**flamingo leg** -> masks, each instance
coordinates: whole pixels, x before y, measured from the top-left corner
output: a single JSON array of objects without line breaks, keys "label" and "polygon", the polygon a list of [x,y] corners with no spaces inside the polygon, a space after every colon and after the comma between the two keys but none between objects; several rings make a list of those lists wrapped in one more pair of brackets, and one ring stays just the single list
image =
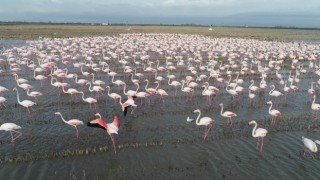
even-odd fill
[{"label": "flamingo leg", "polygon": [[257,140],[257,145],[256,149],[260,148],[259,147],[260,141],[259,136]]},{"label": "flamingo leg", "polygon": [[112,134],[110,134],[110,136],[113,146],[115,154],[116,153],[116,149],[115,142],[114,138]]},{"label": "flamingo leg", "polygon": [[210,127],[208,129],[206,125],[206,127],[204,135],[204,141],[205,141],[210,130],[212,126],[212,124],[207,125]]},{"label": "flamingo leg", "polygon": [[[14,143],[14,139],[15,140],[22,135],[22,133],[18,131],[12,130],[10,131],[12,139],[11,142]],[[12,131],[13,131],[17,133],[19,134],[15,137],[13,137]]]},{"label": "flamingo leg", "polygon": [[79,132],[77,128],[77,126],[74,126],[76,130],[76,135],[78,139],[79,137]]},{"label": "flamingo leg", "polygon": [[260,152],[262,151],[263,145],[263,136],[261,139],[261,143]]}]

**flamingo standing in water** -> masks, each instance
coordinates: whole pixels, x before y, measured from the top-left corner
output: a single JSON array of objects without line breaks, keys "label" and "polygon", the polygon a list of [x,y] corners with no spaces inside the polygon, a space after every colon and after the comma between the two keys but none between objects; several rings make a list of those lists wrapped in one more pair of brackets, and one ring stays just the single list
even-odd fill
[{"label": "flamingo standing in water", "polygon": [[79,137],[79,133],[77,127],[79,125],[83,125],[83,122],[82,121],[77,119],[73,119],[66,121],[63,117],[60,112],[55,112],[55,115],[60,115],[61,119],[63,122],[72,126],[75,127],[76,131],[76,135],[78,139]]},{"label": "flamingo standing in water", "polygon": [[111,139],[113,144],[114,151],[116,154],[116,150],[115,141],[113,135],[114,134],[118,134],[119,127],[120,125],[119,120],[117,116],[115,116],[113,122],[108,124],[104,121],[99,113],[96,113],[95,116],[98,117],[98,118],[88,122],[87,125],[90,127],[98,127],[106,130],[109,135]]},{"label": "flamingo standing in water", "polygon": [[[11,137],[11,143],[14,143],[14,139],[15,140],[22,135],[22,133],[18,131],[17,130],[17,129],[21,129],[22,128],[14,123],[4,123],[0,126],[0,130],[9,131],[10,131]],[[14,132],[18,134],[18,135],[14,137],[12,132]]]},{"label": "flamingo standing in water", "polygon": [[282,114],[277,110],[275,109],[271,109],[272,107],[272,101],[268,101],[267,104],[270,104],[269,113],[272,117],[271,121],[271,125],[275,125],[276,120],[276,116],[277,117]]},{"label": "flamingo standing in water", "polygon": [[311,107],[311,108],[313,112],[312,111],[312,116],[314,119],[317,115],[316,111],[319,111],[320,109],[320,104],[316,103],[315,104],[316,96],[317,95],[313,95],[313,101]]},{"label": "flamingo standing in water", "polygon": [[232,117],[234,117],[238,115],[230,111],[227,111],[223,112],[223,104],[222,103],[220,104],[221,108],[221,116],[226,117],[228,122],[228,125],[232,126]]},{"label": "flamingo standing in water", "polygon": [[35,103],[38,103],[38,97],[44,95],[42,93],[37,91],[33,91],[29,93],[29,90],[31,89],[27,89],[27,95],[35,98]]},{"label": "flamingo standing in water", "polygon": [[261,138],[260,153],[262,151],[263,143],[263,137],[265,137],[267,135],[268,131],[266,129],[260,128],[257,129],[257,122],[254,120],[253,120],[249,122],[249,126],[250,125],[254,124],[254,127],[252,131],[252,136],[256,138],[256,137],[258,138],[257,143],[257,147],[255,148],[259,149],[260,140],[260,136]]},{"label": "flamingo standing in water", "polygon": [[133,108],[131,112],[132,115],[134,111],[137,107],[137,106],[134,101],[132,96],[126,96],[128,97],[127,102],[126,100],[123,104],[121,101],[121,97],[119,98],[119,102],[122,108],[123,113],[124,111],[124,116],[126,116],[128,108],[130,107],[134,107]]},{"label": "flamingo standing in water", "polygon": [[307,152],[313,157],[314,157],[311,152],[312,152],[316,153],[318,150],[316,144],[320,144],[320,141],[318,140],[312,141],[311,139],[305,138],[303,135],[302,137],[302,141],[305,147],[303,156],[305,156],[306,152]]},{"label": "flamingo standing in water", "polygon": [[[196,124],[199,125],[203,125],[207,128],[205,128],[204,136],[204,140],[206,140],[208,133],[210,130],[212,126],[215,121],[216,120],[211,119],[213,118],[207,117],[202,117],[200,120],[201,113],[200,109],[196,109],[195,111],[194,109],[194,113],[199,113],[197,118],[196,120]],[[208,127],[209,125],[209,129]]]},{"label": "flamingo standing in water", "polygon": [[17,100],[19,104],[27,108],[27,109],[30,115],[30,112],[29,107],[33,107],[31,106],[35,105],[37,104],[29,100],[26,100],[20,101],[19,97],[19,93],[17,89],[18,88],[15,88],[12,90],[17,92]]}]

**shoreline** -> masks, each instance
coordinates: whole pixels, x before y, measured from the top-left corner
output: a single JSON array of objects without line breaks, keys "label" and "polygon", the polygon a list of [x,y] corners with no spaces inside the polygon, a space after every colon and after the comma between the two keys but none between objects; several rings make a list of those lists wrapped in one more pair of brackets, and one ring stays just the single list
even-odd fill
[{"label": "shoreline", "polygon": [[49,24],[42,25],[16,24],[14,25],[0,25],[0,39],[7,40],[13,39],[26,40],[34,40],[40,37],[53,38],[68,38],[92,36],[111,36],[126,33],[163,33],[186,34],[193,34],[202,35],[213,38],[234,38],[251,39],[271,41],[283,41],[287,42],[302,41],[320,41],[320,30],[312,29],[300,29],[276,28],[242,27],[214,27],[210,32],[209,27],[199,26],[153,26],[137,25],[133,26],[115,25],[72,25],[74,24],[64,25]]}]

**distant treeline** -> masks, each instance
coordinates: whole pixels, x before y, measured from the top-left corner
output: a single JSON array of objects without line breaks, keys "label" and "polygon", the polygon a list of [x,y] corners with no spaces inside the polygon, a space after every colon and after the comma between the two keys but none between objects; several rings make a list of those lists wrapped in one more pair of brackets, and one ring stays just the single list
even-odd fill
[{"label": "distant treeline", "polygon": [[[204,27],[209,27],[208,25],[190,24],[162,24],[164,23],[156,24],[138,24],[118,23],[91,23],[71,22],[35,22],[15,21],[0,21],[0,25],[86,25],[105,26],[154,26],[185,26]],[[220,27],[239,28],[258,28],[277,29],[292,29],[311,30],[320,30],[320,28],[314,27],[305,27],[285,26],[242,26],[222,25],[210,25],[210,27]]]}]

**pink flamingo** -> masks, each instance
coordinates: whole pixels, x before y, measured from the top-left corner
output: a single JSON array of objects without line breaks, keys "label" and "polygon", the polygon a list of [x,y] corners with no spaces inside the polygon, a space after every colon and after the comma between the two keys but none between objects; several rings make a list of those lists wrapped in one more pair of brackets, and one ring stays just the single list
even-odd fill
[{"label": "pink flamingo", "polygon": [[250,125],[254,124],[254,127],[252,131],[252,136],[256,138],[256,137],[258,138],[257,143],[257,147],[255,148],[259,149],[259,144],[260,144],[259,140],[260,140],[259,138],[261,137],[261,141],[260,152],[262,151],[263,143],[263,138],[267,135],[268,131],[266,129],[260,128],[257,129],[257,122],[254,120],[253,120],[249,122],[249,126]]},{"label": "pink flamingo", "polygon": [[60,115],[61,119],[63,122],[72,126],[75,127],[76,131],[76,135],[78,139],[79,138],[79,134],[77,126],[79,125],[83,125],[83,122],[82,121],[77,119],[73,119],[66,121],[63,117],[60,112],[55,112],[55,115]]},{"label": "pink flamingo", "polygon": [[230,124],[231,127],[232,125],[232,117],[234,117],[238,115],[230,111],[227,111],[223,112],[223,104],[222,103],[220,104],[221,108],[221,116],[226,117],[228,122],[228,126]]},{"label": "pink flamingo", "polygon": [[91,109],[91,104],[94,104],[96,110],[96,106],[97,100],[91,97],[84,98],[84,92],[81,91],[80,94],[82,94],[82,100],[88,103],[89,103]]},{"label": "pink flamingo", "polygon": [[127,113],[127,109],[130,107],[131,107],[133,108],[131,112],[132,115],[134,111],[137,107],[137,106],[134,101],[132,96],[126,96],[128,97],[127,102],[126,100],[123,104],[121,101],[121,97],[120,96],[119,102],[122,108],[123,113],[124,111],[124,115],[125,117]]},{"label": "pink flamingo", "polygon": [[[21,127],[13,123],[4,123],[0,126],[0,130],[9,131],[10,131],[11,137],[11,143],[14,143],[14,139],[15,140],[22,135],[22,133],[18,131],[17,130],[17,129],[21,129]],[[18,135],[14,137],[12,132],[14,132],[18,134]]]},{"label": "pink flamingo", "polygon": [[38,103],[38,97],[43,95],[41,92],[33,91],[29,93],[29,89],[27,89],[27,95],[35,98],[35,103]]},{"label": "pink flamingo", "polygon": [[268,101],[267,104],[270,104],[269,113],[272,117],[271,121],[271,125],[275,125],[276,119],[276,117],[280,116],[281,114],[278,110],[274,109],[270,109],[272,108],[272,101]]},{"label": "pink flamingo", "polygon": [[116,105],[116,99],[119,99],[121,96],[119,94],[115,93],[110,93],[110,86],[106,86],[106,89],[108,89],[108,96],[112,98],[112,100],[113,98]]},{"label": "pink flamingo", "polygon": [[[207,128],[205,128],[204,136],[204,140],[206,140],[208,133],[210,130],[212,126],[215,121],[216,120],[211,119],[213,118],[207,117],[202,117],[200,120],[201,113],[200,109],[196,109],[195,111],[194,109],[194,113],[199,113],[197,118],[196,120],[196,124],[200,126],[203,125]],[[209,129],[208,127],[209,125]]]},{"label": "pink flamingo", "polygon": [[116,153],[116,149],[115,142],[113,135],[114,134],[118,134],[119,127],[120,125],[119,120],[117,116],[114,116],[114,119],[112,123],[108,123],[108,124],[104,121],[99,113],[96,113],[95,116],[98,117],[98,118],[88,122],[87,125],[90,127],[98,127],[103,129],[106,130],[110,137],[111,138],[114,150],[115,154]]}]

